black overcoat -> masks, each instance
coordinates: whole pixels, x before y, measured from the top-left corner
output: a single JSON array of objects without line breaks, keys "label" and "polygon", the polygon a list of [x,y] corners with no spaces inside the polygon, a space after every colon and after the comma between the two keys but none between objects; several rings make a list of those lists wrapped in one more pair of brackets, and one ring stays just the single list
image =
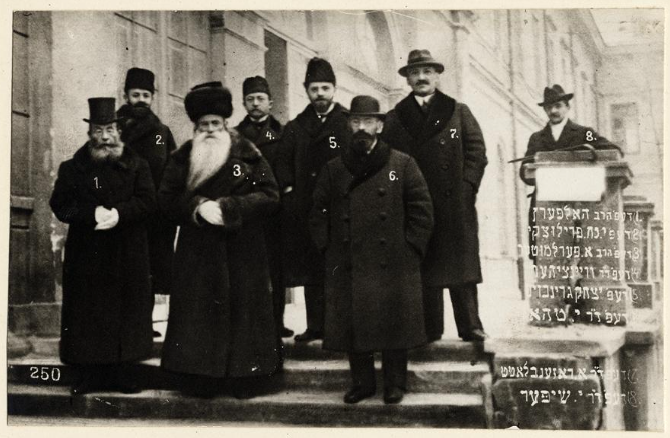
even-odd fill
[{"label": "black overcoat", "polygon": [[415,161],[406,154],[392,150],[389,158],[383,168],[349,190],[353,177],[339,157],[330,161],[321,172],[314,194],[314,203],[310,220],[311,231],[317,247],[326,254],[325,291],[326,301],[324,343],[325,349],[367,351],[412,348],[426,343],[420,268],[421,260],[433,226],[432,204],[426,183]]},{"label": "black overcoat", "polygon": [[286,125],[280,147],[275,168],[277,180],[281,190],[292,187],[292,191],[282,196],[282,246],[285,281],[287,287],[309,284],[323,284],[324,259],[314,246],[309,233],[308,218],[313,202],[312,197],[318,174],[326,163],[340,154],[340,148],[349,143],[351,136],[345,108],[336,103],[334,108],[323,123],[310,103],[300,115]]},{"label": "black overcoat", "polygon": [[[268,375],[275,371],[278,363],[268,268],[262,225],[266,217],[274,213],[279,203],[277,186],[269,166],[256,147],[233,130],[231,152],[227,161],[218,172],[194,191],[186,190],[186,183],[192,147],[190,140],[173,153],[165,173],[158,196],[160,208],[180,228],[174,261],[174,286],[170,302],[170,312],[161,365],[171,371],[217,377],[236,377]],[[207,199],[214,200],[221,205],[225,226],[212,226],[195,215],[196,208]]]},{"label": "black overcoat", "polygon": [[[87,144],[75,153],[74,158],[61,163],[50,203],[53,212],[60,221],[69,224],[63,268],[63,293],[60,352],[61,360],[68,364],[111,364],[145,359],[150,356],[153,343],[151,318],[153,302],[150,286],[147,239],[145,222],[155,208],[154,188],[148,164],[130,149],[126,149],[118,162],[107,166],[95,166],[91,160]],[[96,232],[95,210],[97,206],[118,209],[119,222],[113,229]]]},{"label": "black overcoat", "polygon": [[480,283],[482,279],[479,255],[478,226],[476,207],[476,193],[480,185],[487,162],[484,139],[478,123],[467,105],[458,102],[437,90],[432,100],[427,118],[425,117],[412,94],[401,101],[388,113],[382,136],[393,148],[406,152],[416,160],[427,182],[433,202],[435,221],[434,231],[428,247],[422,268],[423,281],[426,285],[443,287],[468,283]]}]

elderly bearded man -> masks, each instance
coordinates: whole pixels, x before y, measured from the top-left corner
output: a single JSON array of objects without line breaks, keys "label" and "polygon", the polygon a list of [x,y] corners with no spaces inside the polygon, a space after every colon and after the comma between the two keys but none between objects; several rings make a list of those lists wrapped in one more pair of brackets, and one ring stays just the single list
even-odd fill
[{"label": "elderly bearded man", "polygon": [[256,147],[233,130],[226,130],[226,120],[232,113],[231,94],[219,81],[195,86],[185,98],[185,108],[195,127],[194,137],[173,153],[165,173],[158,196],[160,209],[180,228],[175,255],[174,286],[171,297],[169,319],[161,365],[168,370],[192,375],[192,385],[188,385],[186,392],[199,397],[214,397],[221,378],[231,378],[234,396],[245,399],[254,395],[253,387],[257,377],[270,375],[278,368],[279,360],[276,344],[268,264],[263,229],[264,220],[275,212],[279,204],[278,190],[269,165]]},{"label": "elderly bearded man", "polygon": [[125,148],[119,137],[114,110],[115,98],[91,98],[89,102],[90,111],[89,128],[89,141],[75,153],[73,158],[61,164],[50,203],[53,212],[60,221],[69,224],[63,269],[63,295],[60,352],[61,362],[78,366],[82,377],[72,388],[73,395],[83,394],[109,385],[125,393],[140,392],[139,383],[130,375],[127,365],[148,358],[152,349],[152,296],[150,287],[148,246],[145,222],[155,209],[154,189],[148,164],[130,149]]}]

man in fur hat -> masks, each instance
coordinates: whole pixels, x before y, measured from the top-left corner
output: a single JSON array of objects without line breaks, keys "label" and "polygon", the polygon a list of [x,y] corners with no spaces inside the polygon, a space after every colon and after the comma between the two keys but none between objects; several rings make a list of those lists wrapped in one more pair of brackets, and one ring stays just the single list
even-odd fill
[{"label": "man in fur hat", "polygon": [[458,335],[465,341],[482,341],[486,338],[478,310],[477,284],[482,282],[479,249],[476,197],[487,163],[484,139],[478,123],[468,106],[459,102],[437,89],[440,74],[444,71],[444,66],[433,58],[428,50],[412,50],[408,57],[408,64],[399,69],[399,74],[405,78],[413,91],[389,112],[383,137],[393,148],[406,152],[416,160],[428,184],[435,212],[435,228],[423,262],[422,273],[426,330],[429,341],[440,340],[444,330],[444,287],[449,289]]},{"label": "man in fur hat", "polygon": [[[243,83],[243,104],[248,114],[236,128],[239,133],[256,145],[274,170],[277,152],[282,135],[283,127],[279,121],[270,114],[272,107],[272,97],[267,80],[260,76],[246,78]],[[281,337],[289,337],[293,336],[293,331],[284,326],[285,290],[282,272],[281,257],[281,218],[279,214],[269,219],[265,226],[266,245],[268,250],[273,296],[274,314],[278,332]]]},{"label": "man in fur hat", "polygon": [[168,370],[191,375],[191,383],[185,391],[197,396],[210,397],[216,395],[218,379],[230,378],[235,396],[242,399],[253,396],[254,377],[267,376],[276,371],[279,361],[276,345],[268,264],[263,231],[263,222],[275,212],[279,204],[278,190],[269,165],[255,146],[236,132],[226,128],[226,120],[232,113],[231,94],[219,81],[194,86],[185,98],[185,108],[194,125],[194,137],[174,152],[166,169],[158,196],[159,207],[180,229],[175,256],[175,265],[168,326],[162,357],[162,366]]},{"label": "man in fur hat", "polygon": [[336,90],[336,78],[330,62],[320,58],[312,58],[308,63],[304,85],[310,104],[293,120],[288,123],[285,129],[276,165],[276,177],[282,193],[282,223],[284,275],[285,287],[304,286],[307,318],[307,331],[294,337],[297,342],[308,342],[323,338],[324,320],[324,258],[314,246],[309,234],[308,217],[313,202],[312,197],[318,174],[326,163],[340,154],[340,147],[348,143],[351,136],[344,107],[334,101]]},{"label": "man in fur hat", "polygon": [[[149,70],[134,67],[128,70],[124,87],[124,98],[127,102],[117,110],[121,131],[121,138],[127,146],[132,149],[148,162],[156,190],[158,190],[170,153],[176,149],[174,138],[169,128],[163,124],[151,109],[155,94],[154,74]],[[152,291],[156,294],[169,294],[171,282],[170,274],[176,229],[157,212],[147,224],[149,243]],[[154,331],[154,337],[160,336],[160,332]]]},{"label": "man in fur hat", "polygon": [[384,380],[384,403],[400,403],[406,390],[407,350],[426,343],[420,268],[421,260],[433,228],[432,204],[426,183],[414,159],[403,153],[392,149],[378,137],[383,128],[385,114],[380,111],[378,100],[368,96],[357,96],[352,101],[349,122],[353,135],[352,144],[344,146],[341,157],[332,160],[323,168],[316,186],[310,220],[311,232],[317,247],[325,254],[326,314],[324,348],[348,352],[353,385],[344,398],[345,403],[356,403],[375,394],[376,384],[373,351],[381,351]]},{"label": "man in fur hat", "polygon": [[89,102],[90,112],[88,142],[75,153],[73,158],[61,163],[49,205],[58,219],[69,225],[63,268],[63,292],[60,353],[61,362],[79,367],[81,379],[72,386],[72,395],[84,394],[109,385],[125,393],[139,392],[140,388],[129,369],[131,363],[149,358],[152,350],[151,314],[153,301],[150,286],[146,221],[155,209],[155,192],[148,164],[130,148],[125,148],[116,125],[115,98],[91,98]]}]

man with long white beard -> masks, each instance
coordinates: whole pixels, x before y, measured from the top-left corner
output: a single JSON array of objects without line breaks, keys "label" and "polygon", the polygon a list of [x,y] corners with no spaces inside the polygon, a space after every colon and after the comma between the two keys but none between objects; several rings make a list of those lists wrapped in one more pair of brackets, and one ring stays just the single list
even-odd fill
[{"label": "man with long white beard", "polygon": [[279,207],[278,188],[268,163],[252,143],[226,127],[226,120],[232,113],[231,94],[219,81],[195,86],[185,98],[185,109],[195,126],[193,139],[188,141],[172,154],[158,194],[159,205],[163,213],[180,228],[176,251],[169,321],[162,357],[162,366],[169,371],[191,375],[183,392],[194,396],[209,398],[216,395],[224,378],[229,378],[235,398],[253,397],[256,378],[272,374],[278,367],[279,359],[276,347],[268,264],[263,232],[263,221]]},{"label": "man with long white beard", "polygon": [[69,224],[63,268],[63,295],[60,352],[61,362],[77,366],[82,378],[72,386],[72,395],[79,395],[110,386],[125,393],[140,392],[139,382],[132,377],[128,367],[131,363],[149,358],[152,348],[152,297],[149,280],[148,248],[145,221],[155,209],[154,189],[148,164],[130,149],[125,148],[116,125],[115,98],[93,98],[89,100],[90,119],[84,119],[89,125],[89,141],[75,153],[74,157],[61,164],[50,203],[53,212],[60,221]]}]

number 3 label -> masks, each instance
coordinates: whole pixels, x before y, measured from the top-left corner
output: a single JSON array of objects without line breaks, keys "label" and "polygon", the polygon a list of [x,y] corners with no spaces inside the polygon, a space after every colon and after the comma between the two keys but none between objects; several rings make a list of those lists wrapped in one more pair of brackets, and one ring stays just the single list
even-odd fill
[{"label": "number 3 label", "polygon": [[241,176],[241,168],[239,164],[236,164],[232,167],[234,167],[234,170],[233,175],[237,177]]},{"label": "number 3 label", "polygon": [[334,149],[338,147],[335,136],[330,136],[329,139],[329,144],[331,149]]}]

